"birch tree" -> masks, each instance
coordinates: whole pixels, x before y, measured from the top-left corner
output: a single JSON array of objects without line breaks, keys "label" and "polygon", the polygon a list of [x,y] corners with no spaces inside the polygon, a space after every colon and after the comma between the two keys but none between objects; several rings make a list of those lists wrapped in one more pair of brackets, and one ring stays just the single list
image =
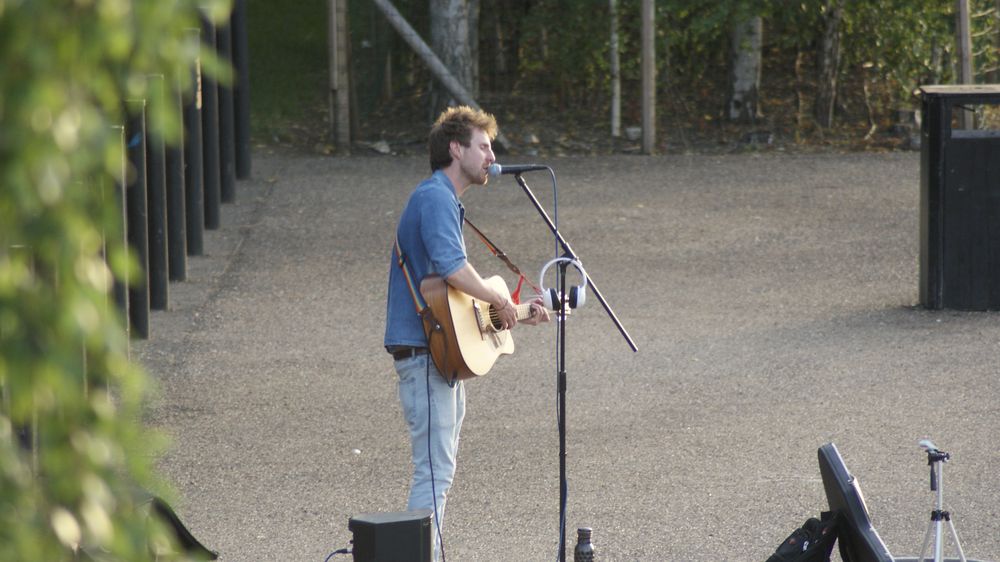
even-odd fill
[{"label": "birch tree", "polygon": [[817,91],[814,108],[814,112],[817,123],[824,127],[830,127],[833,122],[833,115],[836,102],[837,90],[841,53],[841,40],[842,0],[827,0],[823,9],[823,27],[818,55],[818,68]]},{"label": "birch tree", "polygon": [[759,93],[761,77],[763,22],[759,15],[751,15],[736,19],[731,34],[731,60],[730,93],[728,104],[728,118],[735,121],[754,122],[760,114],[759,103]]}]

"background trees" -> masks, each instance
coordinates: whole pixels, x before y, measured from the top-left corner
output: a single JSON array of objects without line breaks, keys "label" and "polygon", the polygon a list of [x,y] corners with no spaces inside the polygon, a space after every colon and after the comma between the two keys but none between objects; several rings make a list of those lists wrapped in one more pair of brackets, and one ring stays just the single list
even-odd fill
[{"label": "background trees", "polygon": [[[917,107],[911,93],[919,84],[955,81],[955,3],[936,0],[751,0],[659,0],[657,4],[657,64],[659,112],[666,129],[721,136],[730,135],[730,122],[808,139],[836,127],[860,138],[890,128],[900,109]],[[466,88],[519,115],[536,108],[557,108],[564,113],[579,109],[607,131],[611,99],[609,2],[550,0],[498,0],[478,13],[478,23],[469,23],[478,49],[478,81]],[[358,108],[362,120],[402,100],[409,105],[430,93],[430,76],[363,0],[350,0],[356,88],[382,94],[362,100]],[[639,52],[639,0],[619,0],[618,12],[624,123],[638,122]],[[999,32],[997,0],[971,0],[978,81],[995,79]],[[474,2],[455,0],[396,0],[394,4],[424,37],[434,37],[433,22],[444,6],[469,5],[470,22],[475,20]]]}]

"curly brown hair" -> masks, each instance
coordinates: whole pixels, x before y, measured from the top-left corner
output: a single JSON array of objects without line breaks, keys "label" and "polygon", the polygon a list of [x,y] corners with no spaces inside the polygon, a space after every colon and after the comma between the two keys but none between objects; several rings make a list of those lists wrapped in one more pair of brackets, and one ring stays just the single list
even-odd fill
[{"label": "curly brown hair", "polygon": [[481,129],[487,134],[491,141],[496,137],[498,129],[495,117],[480,109],[476,109],[466,106],[448,107],[439,117],[430,130],[428,143],[429,147],[430,163],[432,172],[448,166],[451,162],[450,145],[451,141],[457,140],[462,146],[469,147],[473,129]]}]

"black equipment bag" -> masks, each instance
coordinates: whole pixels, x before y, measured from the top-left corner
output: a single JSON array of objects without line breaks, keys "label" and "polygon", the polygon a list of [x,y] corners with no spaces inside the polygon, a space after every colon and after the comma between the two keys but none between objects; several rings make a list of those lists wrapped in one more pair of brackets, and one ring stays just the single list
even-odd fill
[{"label": "black equipment bag", "polygon": [[831,512],[822,512],[820,520],[814,517],[810,518],[799,528],[792,532],[786,540],[778,547],[773,555],[768,558],[766,562],[829,562],[832,549],[837,537],[836,527],[839,517]]}]

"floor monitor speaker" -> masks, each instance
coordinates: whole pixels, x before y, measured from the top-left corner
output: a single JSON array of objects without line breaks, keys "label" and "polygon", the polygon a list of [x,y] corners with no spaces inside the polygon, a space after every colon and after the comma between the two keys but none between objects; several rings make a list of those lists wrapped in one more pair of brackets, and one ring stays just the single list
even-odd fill
[{"label": "floor monitor speaker", "polygon": [[413,511],[364,514],[350,518],[348,527],[353,534],[353,558],[355,562],[428,562],[432,561],[431,520],[433,512],[427,509]]}]

